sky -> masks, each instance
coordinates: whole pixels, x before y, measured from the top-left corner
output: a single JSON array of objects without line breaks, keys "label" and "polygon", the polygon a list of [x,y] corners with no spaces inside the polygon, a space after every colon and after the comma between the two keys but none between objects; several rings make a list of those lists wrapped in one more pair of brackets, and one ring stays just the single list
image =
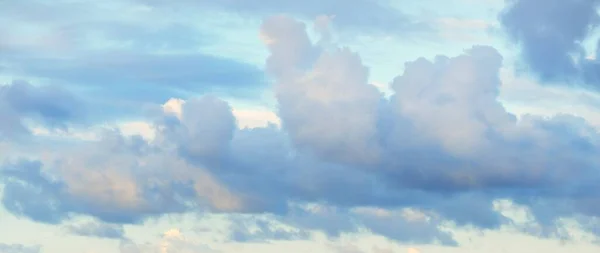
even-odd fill
[{"label": "sky", "polygon": [[0,0],[0,253],[306,253],[517,253],[600,252],[600,64],[596,58],[600,43],[600,0],[226,0]]}]

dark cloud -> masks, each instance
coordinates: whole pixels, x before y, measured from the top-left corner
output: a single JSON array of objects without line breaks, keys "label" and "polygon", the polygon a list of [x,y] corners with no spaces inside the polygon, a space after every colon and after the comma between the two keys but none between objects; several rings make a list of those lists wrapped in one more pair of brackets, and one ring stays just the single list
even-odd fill
[{"label": "dark cloud", "polygon": [[559,82],[579,82],[583,81],[595,86],[600,85],[599,70],[597,60],[586,59],[588,55],[596,52],[585,52],[582,44],[600,23],[600,18],[597,7],[600,1],[594,0],[510,0],[500,17],[501,22],[511,39],[518,43],[522,50],[522,56],[527,65],[544,80]]}]

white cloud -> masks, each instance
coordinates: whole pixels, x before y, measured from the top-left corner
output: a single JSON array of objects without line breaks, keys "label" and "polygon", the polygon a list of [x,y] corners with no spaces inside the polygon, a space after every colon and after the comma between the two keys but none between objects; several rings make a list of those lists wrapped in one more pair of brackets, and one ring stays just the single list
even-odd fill
[{"label": "white cloud", "polygon": [[239,127],[244,128],[250,128],[265,127],[270,124],[280,125],[280,120],[276,113],[267,109],[237,109],[233,108],[233,113],[237,120]]},{"label": "white cloud", "polygon": [[172,98],[165,102],[162,106],[165,113],[174,115],[175,116],[179,119],[181,119],[182,115],[183,106],[185,103],[185,101],[181,99],[176,98]]}]

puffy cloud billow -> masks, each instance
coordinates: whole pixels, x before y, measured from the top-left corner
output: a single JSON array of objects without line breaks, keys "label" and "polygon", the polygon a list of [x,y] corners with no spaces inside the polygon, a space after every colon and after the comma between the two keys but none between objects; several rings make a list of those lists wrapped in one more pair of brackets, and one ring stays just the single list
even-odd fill
[{"label": "puffy cloud billow", "polygon": [[[537,235],[559,236],[561,218],[577,218],[582,224],[600,217],[599,192],[600,135],[581,118],[564,114],[549,118],[530,116],[518,118],[507,111],[498,100],[503,57],[491,46],[474,46],[458,56],[439,56],[434,59],[419,59],[406,63],[404,71],[390,83],[395,94],[388,99],[369,83],[369,71],[357,53],[342,47],[324,48],[310,40],[304,24],[287,16],[276,16],[264,20],[260,33],[269,52],[265,68],[271,77],[281,124],[255,128],[239,128],[229,103],[214,96],[205,96],[164,107],[157,106],[153,117],[156,136],[152,141],[136,136],[125,136],[117,131],[106,132],[98,140],[73,143],[39,159],[12,159],[5,161],[0,171],[4,185],[2,204],[13,214],[40,222],[55,224],[67,222],[75,217],[89,216],[108,224],[131,224],[167,214],[191,212],[212,212],[234,214],[265,214],[300,231],[279,230],[264,222],[256,221],[257,233],[238,226],[234,239],[253,240],[257,237],[280,239],[305,236],[304,231],[320,230],[333,237],[363,229],[402,242],[457,244],[451,233],[441,227],[447,223],[480,229],[496,229],[516,222],[495,208],[495,201],[507,199],[529,209],[535,221],[544,231],[526,230]],[[69,227],[73,233],[118,238],[123,234],[118,226],[89,224]],[[71,115],[58,110],[39,112],[42,117]],[[123,245],[130,252],[139,252],[135,245]],[[31,112],[35,106],[21,106]]]}]

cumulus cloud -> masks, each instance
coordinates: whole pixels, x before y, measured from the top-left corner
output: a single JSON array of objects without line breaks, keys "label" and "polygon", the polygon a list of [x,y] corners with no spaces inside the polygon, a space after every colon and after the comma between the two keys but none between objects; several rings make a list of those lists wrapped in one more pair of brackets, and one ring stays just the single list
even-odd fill
[{"label": "cumulus cloud", "polygon": [[175,155],[169,155],[150,147],[140,136],[126,137],[110,131],[98,141],[79,144],[73,151],[74,157],[57,156],[44,163],[35,161],[21,161],[4,164],[2,172],[5,183],[3,203],[8,210],[16,215],[25,216],[37,221],[49,223],[60,223],[72,214],[91,215],[105,222],[118,223],[136,223],[148,216],[187,211],[196,203],[203,203],[204,208],[233,210],[238,207],[238,198],[219,183],[204,169],[192,165]]},{"label": "cumulus cloud", "polygon": [[180,144],[181,150],[193,157],[202,158],[218,157],[227,152],[228,142],[232,139],[234,131],[236,127],[236,121],[231,108],[226,102],[214,97],[203,97],[203,98],[186,102],[183,106],[181,124],[183,133],[176,134],[184,138],[176,142]]},{"label": "cumulus cloud", "polygon": [[[72,215],[86,215],[110,223],[138,223],[149,217],[182,212],[268,213],[275,219],[304,233],[316,230],[332,236],[366,230],[399,241],[456,245],[453,235],[440,227],[445,224],[482,229],[496,229],[512,221],[494,208],[494,199],[508,199],[530,209],[535,221],[545,226],[558,226],[557,219],[579,216],[590,218],[600,216],[596,183],[600,176],[597,170],[600,135],[582,119],[568,115],[546,118],[527,116],[517,119],[498,102],[499,72],[504,59],[493,47],[475,46],[454,57],[442,56],[408,62],[404,70],[392,82],[394,94],[389,100],[368,83],[369,71],[357,54],[346,48],[322,47],[310,40],[304,24],[287,16],[275,16],[264,21],[260,31],[270,55],[266,61],[266,70],[274,79],[273,85],[281,127],[273,125],[254,128],[239,128],[229,103],[210,95],[183,101],[172,100],[157,108],[154,116],[155,139],[149,142],[138,136],[125,137],[120,132],[109,132],[96,141],[80,142],[37,161],[11,161],[2,166],[2,179],[5,185],[3,203],[9,212],[41,222],[56,223],[67,222]],[[247,240],[262,237],[286,238],[293,235],[259,221],[248,228],[238,228],[237,240]]]},{"label": "cumulus cloud", "polygon": [[461,56],[450,58],[442,56],[437,57],[433,63],[423,58],[406,64],[404,74],[396,78],[392,84],[395,94],[393,101],[400,110],[401,114],[408,118],[418,128],[420,133],[442,144],[447,151],[455,153],[469,153],[481,148],[487,140],[486,135],[495,128],[506,128],[515,123],[515,118],[507,112],[497,100],[499,83],[498,71],[502,63],[502,58],[496,50],[486,47],[474,47]]},{"label": "cumulus cloud", "polygon": [[263,74],[260,70],[251,65],[234,59],[230,59],[197,52],[175,53],[163,53],[127,51],[121,50],[102,50],[98,52],[89,49],[89,52],[77,54],[67,59],[61,57],[38,55],[28,57],[9,59],[10,68],[5,70],[10,72],[18,70],[33,78],[42,78],[49,79],[72,86],[78,85],[87,87],[84,94],[88,96],[93,96],[111,97],[119,100],[123,107],[132,103],[137,104],[151,102],[156,103],[185,92],[224,92],[242,97],[252,97],[252,88],[259,90],[265,85]]},{"label": "cumulus cloud", "polygon": [[[314,47],[309,41],[302,24],[298,22],[285,17],[279,17],[265,21],[261,33],[275,41],[270,44],[271,54],[267,61],[268,66],[276,66],[285,68],[291,71],[284,73],[272,69],[278,83],[274,87],[279,104],[279,114],[283,126],[293,140],[301,150],[305,148],[318,153],[321,158],[328,158],[338,160],[359,160],[363,162],[371,162],[377,158],[379,150],[376,141],[377,113],[381,95],[375,87],[367,84],[368,70],[361,62],[359,56],[346,49],[341,49],[330,52],[324,52],[315,59],[299,59],[288,52],[295,52],[299,56],[307,56]],[[303,50],[294,50],[286,47],[293,38],[287,37],[287,32],[281,32],[290,30],[306,44],[302,46],[298,45]],[[310,70],[304,72],[302,67],[312,60]],[[345,131],[335,131],[340,128],[345,128]],[[271,29],[276,26],[282,30]]]}]

